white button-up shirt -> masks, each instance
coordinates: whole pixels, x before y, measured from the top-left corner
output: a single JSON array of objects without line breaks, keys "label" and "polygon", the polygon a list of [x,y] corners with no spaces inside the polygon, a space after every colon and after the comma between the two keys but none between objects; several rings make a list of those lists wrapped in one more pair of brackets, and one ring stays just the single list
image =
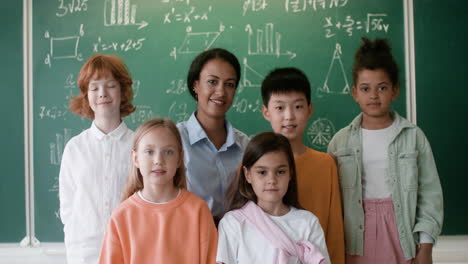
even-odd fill
[{"label": "white button-up shirt", "polygon": [[62,159],[59,181],[60,215],[64,228],[67,263],[97,263],[106,226],[113,210],[121,201],[123,189],[129,173],[131,162],[131,148],[134,134],[123,122],[113,131],[107,135],[100,131],[93,122],[92,126],[70,140],[65,147]]}]

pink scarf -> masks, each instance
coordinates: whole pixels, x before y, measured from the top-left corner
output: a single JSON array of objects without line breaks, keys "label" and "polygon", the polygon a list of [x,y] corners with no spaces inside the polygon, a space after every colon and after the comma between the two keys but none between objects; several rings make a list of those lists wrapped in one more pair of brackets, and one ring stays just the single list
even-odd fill
[{"label": "pink scarf", "polygon": [[325,259],[318,249],[310,242],[306,240],[295,242],[288,237],[268,216],[264,211],[253,202],[249,201],[241,209],[230,211],[240,221],[246,221],[257,228],[256,229],[266,237],[276,249],[275,256],[275,260],[274,264],[286,264],[290,256],[297,256],[302,264],[321,264]]}]

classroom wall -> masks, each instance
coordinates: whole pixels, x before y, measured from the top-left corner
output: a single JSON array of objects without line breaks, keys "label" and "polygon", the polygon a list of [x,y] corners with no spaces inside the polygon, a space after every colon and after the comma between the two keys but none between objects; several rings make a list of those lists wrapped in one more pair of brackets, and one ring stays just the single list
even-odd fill
[{"label": "classroom wall", "polygon": [[25,191],[24,146],[23,75],[23,57],[22,42],[23,38],[22,23],[22,1],[4,1],[0,10],[0,23],[2,30],[0,36],[0,40],[2,52],[2,57],[0,69],[1,83],[1,96],[0,111],[1,115],[0,142],[0,169],[1,173],[0,180],[0,242],[19,242],[26,236]]},{"label": "classroom wall", "polygon": [[431,144],[441,181],[444,197],[444,218],[443,235],[455,235],[468,234],[468,212],[466,204],[467,199],[466,190],[468,183],[466,165],[468,160],[465,152],[468,148],[468,140],[466,135],[468,110],[466,100],[468,96],[468,90],[466,82],[468,54],[465,50],[468,46],[468,38],[466,26],[468,22],[468,2],[455,0],[440,1],[426,0],[414,0],[415,31],[416,81],[417,124],[422,128]]},{"label": "classroom wall", "polygon": [[[467,94],[463,78],[467,74],[464,65],[468,58],[464,49],[468,43],[465,31],[467,8],[463,2],[452,0],[443,3],[429,0],[415,0],[415,36],[416,54],[417,116],[418,124],[425,132],[432,145],[439,171],[444,192],[446,217],[443,232],[448,235],[468,234],[468,220],[464,194],[464,188],[467,182],[463,165],[467,162],[463,151],[468,145],[464,132],[467,125],[463,122],[468,113],[464,103]],[[4,53],[4,65],[1,71],[4,101],[0,106],[4,125],[0,131],[1,145],[0,156],[2,160],[0,169],[5,172],[0,183],[0,209],[9,213],[2,214],[0,229],[0,242],[19,242],[25,235],[26,218],[24,193],[25,187],[24,150],[24,141],[22,53],[22,1],[7,1],[0,12],[1,25],[4,29],[2,36],[2,47],[9,52]],[[6,185],[4,178],[8,179]]]}]

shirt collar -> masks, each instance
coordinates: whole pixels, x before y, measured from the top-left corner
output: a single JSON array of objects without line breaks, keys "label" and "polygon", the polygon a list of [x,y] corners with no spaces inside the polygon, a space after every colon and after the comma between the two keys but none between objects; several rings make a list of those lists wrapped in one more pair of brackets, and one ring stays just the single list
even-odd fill
[{"label": "shirt collar", "polygon": [[[405,128],[414,127],[415,125],[411,123],[407,120],[401,117],[397,112],[393,111],[390,112],[390,113],[392,117],[393,118],[398,132],[404,129]],[[352,130],[359,130],[361,127],[361,123],[363,114],[361,113],[351,122],[351,126]]]},{"label": "shirt collar", "polygon": [[[189,137],[190,144],[192,145],[204,139],[208,141],[210,141],[206,133],[199,122],[196,117],[195,112],[190,116],[186,124]],[[218,150],[220,151],[224,150],[236,143],[235,138],[234,128],[232,126],[229,121],[225,120],[225,127],[227,131],[227,136],[225,144]]]},{"label": "shirt collar", "polygon": [[94,121],[93,121],[90,129],[92,134],[99,140],[101,140],[106,137],[113,139],[119,140],[123,137],[127,130],[127,127],[123,120],[120,124],[116,129],[115,129],[111,132],[107,134],[103,133],[96,125]]}]

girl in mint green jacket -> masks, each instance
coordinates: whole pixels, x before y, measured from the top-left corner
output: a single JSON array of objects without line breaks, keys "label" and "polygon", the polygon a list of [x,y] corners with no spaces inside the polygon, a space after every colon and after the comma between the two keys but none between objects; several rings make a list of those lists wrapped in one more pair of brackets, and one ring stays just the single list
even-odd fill
[{"label": "girl in mint green jacket", "polygon": [[344,214],[344,221],[347,263],[413,263],[432,263],[432,247],[441,231],[443,219],[443,204],[442,191],[439,178],[430,145],[421,129],[391,110],[391,104],[399,95],[398,68],[392,55],[390,47],[385,39],[370,40],[364,37],[362,43],[356,54],[353,69],[353,81],[352,96],[359,105],[362,111],[349,125],[338,132],[329,144],[328,152],[337,160]]}]

